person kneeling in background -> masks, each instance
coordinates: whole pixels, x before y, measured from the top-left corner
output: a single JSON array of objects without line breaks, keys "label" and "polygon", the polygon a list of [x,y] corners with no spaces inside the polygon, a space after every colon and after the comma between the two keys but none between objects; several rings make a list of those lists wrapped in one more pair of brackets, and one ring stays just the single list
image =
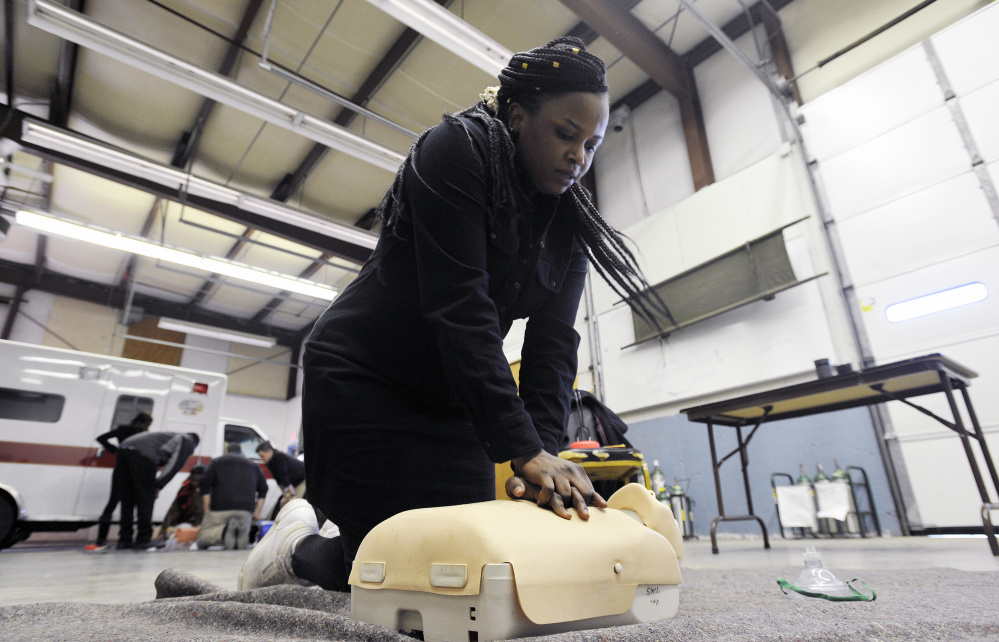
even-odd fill
[{"label": "person kneeling in background", "polygon": [[199,550],[222,544],[226,549],[247,548],[251,524],[259,518],[267,492],[266,480],[258,465],[244,457],[238,444],[228,444],[226,454],[211,461],[202,476],[200,484],[205,513],[196,541]]},{"label": "person kneeling in background", "polygon": [[196,527],[200,525],[203,519],[205,511],[200,488],[200,479],[205,470],[205,466],[197,465],[190,470],[188,479],[183,482],[166,514],[156,535],[156,539],[166,541],[179,525],[186,524]]}]

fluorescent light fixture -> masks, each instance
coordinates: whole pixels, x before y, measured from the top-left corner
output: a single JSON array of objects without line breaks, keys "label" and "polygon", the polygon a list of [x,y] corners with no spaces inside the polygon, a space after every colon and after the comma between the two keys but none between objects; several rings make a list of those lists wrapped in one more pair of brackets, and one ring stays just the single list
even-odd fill
[{"label": "fluorescent light fixture", "polygon": [[329,286],[304,279],[289,276],[221,258],[200,255],[175,247],[153,243],[144,239],[27,210],[19,210],[16,214],[16,223],[49,234],[53,234],[98,245],[218,274],[282,290],[331,301],[336,297],[336,291]]},{"label": "fluorescent light fixture", "polygon": [[975,282],[906,301],[890,305],[886,309],[885,314],[888,321],[896,323],[982,301],[988,296],[988,291],[985,285],[979,282]]},{"label": "fluorescent light fixture", "polygon": [[238,84],[226,76],[200,68],[91,20],[82,14],[46,0],[29,0],[28,23],[36,27],[152,74],[162,79],[301,135],[312,140],[394,173],[405,159],[403,155],[354,134],[346,129],[302,112]]},{"label": "fluorescent light fixture", "polygon": [[244,210],[306,229],[362,247],[373,249],[378,241],[375,236],[358,229],[321,219],[273,200],[249,195],[220,184],[188,174],[171,166],[162,164],[116,149],[93,140],[30,118],[25,118],[22,123],[21,142],[62,153],[157,184],[222,203],[236,206]]},{"label": "fluorescent light fixture", "polygon": [[505,68],[512,56],[512,52],[459,18],[449,11],[431,0],[367,0],[373,5],[472,64],[495,77]]},{"label": "fluorescent light fixture", "polygon": [[[10,161],[4,157],[0,157],[0,173],[13,172],[39,180],[45,183],[52,183],[53,179],[52,174],[24,166]],[[0,183],[6,185],[5,176],[0,177]]]},{"label": "fluorescent light fixture", "polygon": [[221,329],[205,325],[179,320],[161,317],[158,322],[158,328],[174,331],[261,347],[270,348],[276,344],[276,339],[235,331]]}]

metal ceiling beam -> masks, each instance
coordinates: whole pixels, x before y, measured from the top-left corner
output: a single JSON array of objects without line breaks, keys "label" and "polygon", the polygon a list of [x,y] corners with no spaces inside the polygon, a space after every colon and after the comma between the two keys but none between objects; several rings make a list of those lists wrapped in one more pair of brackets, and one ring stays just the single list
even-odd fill
[{"label": "metal ceiling beam", "polygon": [[[650,79],[613,104],[612,109],[622,105],[627,105],[633,110],[663,90],[654,80]],[[714,54],[722,51],[722,47],[714,38],[709,36],[696,45],[682,57],[691,69],[698,65]],[[744,14],[740,13],[737,17],[722,26],[722,30],[732,39],[737,39],[749,32],[749,25]],[[770,0],[770,4],[776,11],[790,4],[794,0]],[[760,16],[761,5],[757,3],[750,7],[751,16]]]},{"label": "metal ceiling beam", "polygon": [[[206,98],[203,102],[193,126],[183,134],[177,145],[171,163],[175,167],[181,168],[185,167],[192,157],[208,119],[216,106],[216,101]],[[222,62],[218,69],[218,73],[225,76],[230,76],[248,33],[264,0],[249,0],[238,28],[227,49]]]},{"label": "metal ceiling beam", "polygon": [[[722,51],[723,47],[715,38],[709,36],[690,49],[684,56],[690,66],[696,66],[703,62],[716,53]],[[750,25],[744,12],[740,12],[736,17],[721,26],[721,30],[728,38],[735,40],[749,32]],[[749,8],[749,12],[755,24],[760,24],[763,15],[768,14],[769,10],[764,8],[758,1]],[[778,11],[790,4],[794,0],[769,0],[769,4],[774,10]]]},{"label": "metal ceiling beam", "polygon": [[[61,46],[59,64],[56,79],[56,85],[50,101],[50,122],[59,127],[66,127],[71,107],[78,55],[79,46],[71,41],[63,40]],[[69,0],[68,8],[81,13],[85,13],[85,0]]]},{"label": "metal ceiling beam", "polygon": [[[390,75],[408,54],[421,36],[419,32],[407,27],[385,54],[349,101],[360,106],[365,106]],[[316,143],[297,168],[283,178],[273,191],[271,198],[280,201],[286,201],[297,191],[308,176],[329,150],[327,146]],[[347,108],[342,108],[333,119],[333,123],[346,128],[357,116],[357,112]],[[446,6],[449,0],[433,0],[442,6]]]},{"label": "metal ceiling beam", "polygon": [[[300,341],[300,331],[279,328],[254,322],[250,320],[209,311],[201,308],[189,309],[185,304],[175,303],[138,293],[134,293],[132,305],[143,309],[146,315],[183,319],[217,327],[273,337],[280,345],[295,347]],[[127,289],[80,279],[43,269],[40,279],[25,290],[37,289],[57,295],[81,300],[116,309],[123,309],[127,298]],[[34,266],[0,259],[0,282],[17,285],[34,282]]]},{"label": "metal ceiling beam", "polygon": [[[184,198],[190,206],[231,221],[270,233],[352,262],[363,263],[368,257],[372,250],[308,229],[243,210],[234,205],[230,205],[188,193]],[[0,133],[0,136],[10,138],[41,158],[64,165],[173,201],[180,201],[180,195],[175,191],[153,182],[139,178],[66,154],[49,150],[26,142],[21,138],[22,120],[32,116],[16,110]]]},{"label": "metal ceiling beam", "polygon": [[[216,105],[216,101],[206,98],[203,102],[192,128],[184,133],[176,148],[171,163],[174,167],[184,168],[193,157],[206,124]],[[226,76],[230,76],[248,33],[260,10],[263,0],[249,0],[237,30],[230,42],[217,73]],[[217,275],[213,275],[204,281],[201,287],[189,303],[190,306],[196,306],[202,303],[218,281]],[[233,259],[245,246],[245,239],[238,239],[226,254],[226,258]],[[243,236],[249,234],[252,230],[247,228]],[[133,264],[135,259],[130,260]]]},{"label": "metal ceiling beam", "polygon": [[[212,274],[203,283],[197,293],[193,296],[188,305],[192,307],[201,304],[207,297],[212,288],[217,284],[219,279],[218,275]],[[240,238],[236,240],[227,252],[225,258],[231,260],[235,259],[240,252],[247,246],[247,236],[255,230],[247,226],[243,232]]]},{"label": "metal ceiling beam", "polygon": [[[287,300],[288,292],[283,292],[275,297],[259,311],[255,314],[252,320],[258,323],[263,323],[266,318],[283,303]],[[327,253],[325,253],[299,273],[299,278],[308,279],[321,269],[326,261],[332,257]]]}]

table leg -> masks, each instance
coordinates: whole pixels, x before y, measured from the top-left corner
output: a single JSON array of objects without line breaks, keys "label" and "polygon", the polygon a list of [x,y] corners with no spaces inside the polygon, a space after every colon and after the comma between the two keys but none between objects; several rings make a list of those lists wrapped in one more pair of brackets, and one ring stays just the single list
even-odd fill
[{"label": "table leg", "polygon": [[713,554],[718,554],[719,550],[717,545],[716,530],[719,520],[724,518],[725,514],[719,470],[720,464],[718,460],[713,425],[709,420],[707,425],[715,486],[717,503],[719,514],[712,522],[710,532]]}]

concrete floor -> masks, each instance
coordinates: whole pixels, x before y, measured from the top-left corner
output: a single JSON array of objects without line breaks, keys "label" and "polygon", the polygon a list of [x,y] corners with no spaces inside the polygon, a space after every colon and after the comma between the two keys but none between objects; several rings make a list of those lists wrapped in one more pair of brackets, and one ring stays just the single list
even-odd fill
[{"label": "concrete floor", "polygon": [[[235,590],[239,570],[247,554],[243,551],[195,551],[181,550],[146,552],[127,551],[102,553],[83,552],[82,545],[32,546],[30,540],[0,553],[0,606],[58,601],[115,603],[147,601],[155,598],[154,578],[166,568],[182,569],[225,589]],[[773,568],[775,578],[783,571],[801,567],[804,546],[811,543],[822,553],[825,567],[835,572],[839,569],[861,573],[865,569],[910,569],[941,567],[970,571],[999,571],[999,558],[993,558],[983,536],[946,538],[898,537],[871,539],[771,540],[772,550],[764,550],[760,538],[719,539],[720,555],[712,555],[708,538],[687,542],[686,554],[681,563],[682,569]]]}]

